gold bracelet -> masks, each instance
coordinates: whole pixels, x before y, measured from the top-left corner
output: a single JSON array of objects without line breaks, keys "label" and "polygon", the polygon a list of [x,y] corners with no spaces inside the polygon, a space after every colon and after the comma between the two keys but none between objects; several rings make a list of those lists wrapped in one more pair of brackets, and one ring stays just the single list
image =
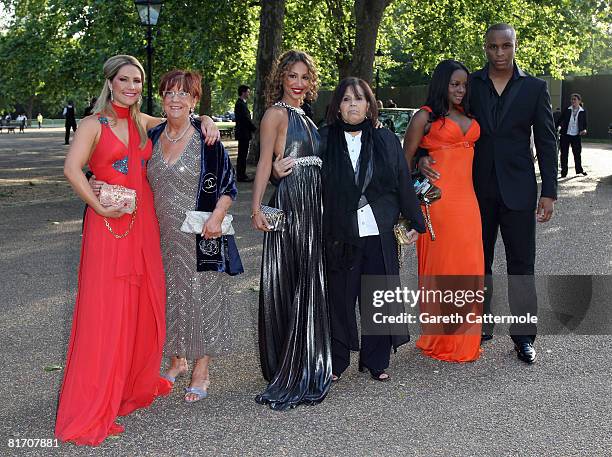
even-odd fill
[{"label": "gold bracelet", "polygon": [[250,216],[251,220],[252,219],[257,215],[261,213],[261,211],[255,211],[257,212],[252,212]]}]

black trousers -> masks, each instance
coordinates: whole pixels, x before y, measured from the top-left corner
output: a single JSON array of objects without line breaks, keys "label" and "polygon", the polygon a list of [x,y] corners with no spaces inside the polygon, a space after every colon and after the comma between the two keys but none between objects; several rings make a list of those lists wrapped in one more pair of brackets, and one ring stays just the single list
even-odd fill
[{"label": "black trousers", "polygon": [[581,162],[581,154],[582,148],[580,135],[573,135],[561,134],[560,139],[560,151],[561,175],[567,175],[568,171],[568,163],[569,147],[571,146],[574,159],[576,174],[582,174],[583,170]]},{"label": "black trousers", "polygon": [[70,130],[72,129],[75,133],[77,129],[77,127],[76,120],[72,120],[66,121],[65,126],[65,144],[69,144],[70,134]]},{"label": "black trousers", "polygon": [[[350,366],[350,351],[360,349],[351,343],[357,340],[357,330],[355,309],[360,296],[362,275],[385,275],[386,271],[380,236],[370,236],[364,238],[365,244],[354,257],[350,267],[340,270],[328,269],[328,290],[332,335],[332,372],[339,376]],[[361,333],[360,360],[365,367],[375,370],[384,370],[389,366],[392,343],[391,335],[368,335]],[[372,317],[360,313],[362,322]],[[362,307],[362,312],[369,310],[373,313],[372,307]]]},{"label": "black trousers", "polygon": [[[485,270],[485,282],[486,290],[483,311],[486,315],[492,312],[491,301],[493,291],[492,266],[494,258],[494,253],[498,232],[502,235],[506,256],[508,280],[508,301],[510,313],[516,316],[525,315],[529,313],[533,316],[537,316],[537,298],[534,279],[535,249],[535,210],[513,210],[504,205],[499,189],[494,169],[486,191],[479,199],[479,203],[481,215]],[[534,342],[537,329],[535,324],[512,324],[510,328],[511,338],[516,342]],[[493,333],[493,325],[487,324],[483,326],[483,333]]]},{"label": "black trousers", "polygon": [[246,176],[246,172],[247,158],[249,149],[250,139],[238,139],[238,152],[236,168],[237,172],[237,178],[243,178]]}]

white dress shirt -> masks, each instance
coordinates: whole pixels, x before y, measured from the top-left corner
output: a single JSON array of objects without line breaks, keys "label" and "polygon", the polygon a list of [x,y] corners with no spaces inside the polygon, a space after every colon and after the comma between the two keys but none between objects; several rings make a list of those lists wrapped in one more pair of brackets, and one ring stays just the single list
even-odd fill
[{"label": "white dress shirt", "polygon": [[579,135],[578,122],[578,117],[580,112],[585,110],[581,107],[579,107],[574,116],[573,109],[571,106],[567,109],[571,110],[569,124],[568,122],[567,135],[570,135],[575,136]]},{"label": "white dress shirt", "polygon": [[[362,237],[379,235],[378,227],[371,207],[368,203],[367,205],[357,210],[357,215],[359,231],[359,236]],[[351,135],[349,132],[345,132],[345,136],[349,154],[354,171],[355,171],[360,154],[361,148],[361,132],[355,136]]]}]

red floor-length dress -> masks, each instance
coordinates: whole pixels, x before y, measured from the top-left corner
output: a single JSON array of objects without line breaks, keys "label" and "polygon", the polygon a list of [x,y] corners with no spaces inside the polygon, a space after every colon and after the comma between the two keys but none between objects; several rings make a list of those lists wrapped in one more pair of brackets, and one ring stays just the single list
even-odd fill
[{"label": "red floor-length dress", "polygon": [[[107,119],[100,116],[101,134],[98,143],[90,159],[89,166],[99,180],[137,190],[137,209],[133,226],[127,236],[117,240],[106,226],[104,218],[88,207],[84,226],[78,282],[78,290],[63,382],[60,394],[55,433],[58,439],[82,445],[97,445],[108,436],[123,431],[123,427],[115,423],[116,417],[126,415],[139,408],[148,406],[157,396],[169,393],[171,385],[159,376],[159,371],[165,335],[165,283],[161,255],[159,229],[154,210],[152,192],[146,177],[146,161],[151,157],[152,147],[149,139],[144,148],[140,149],[138,133],[125,108],[115,107],[118,117],[128,118],[130,137],[129,147],[122,143],[111,129]],[[125,215],[118,219],[107,219],[114,232],[121,235],[130,227],[131,215]]]},{"label": "red floor-length dress", "polygon": [[[420,147],[427,149],[435,161],[434,168],[440,173],[440,177],[435,183],[441,190],[442,198],[430,205],[431,220],[436,238],[433,242],[429,233],[421,234],[417,242],[418,270],[421,285],[426,282],[426,288],[443,288],[450,283],[444,278],[435,278],[444,275],[464,278],[451,282],[455,286],[475,290],[483,286],[484,262],[480,213],[472,182],[472,164],[474,153],[474,144],[481,134],[479,124],[473,119],[465,135],[457,123],[447,117],[438,119],[432,123],[429,133],[423,137]],[[476,360],[480,354],[481,325],[464,323],[463,325],[449,326],[424,324],[423,331],[416,344],[425,355],[444,361],[463,362]],[[482,307],[477,305],[467,308],[452,304],[443,309],[457,311],[465,318],[469,310],[481,314]],[[424,306],[421,302],[421,311],[440,311],[440,306],[430,303]],[[430,108],[426,106],[421,108],[431,112]]]}]

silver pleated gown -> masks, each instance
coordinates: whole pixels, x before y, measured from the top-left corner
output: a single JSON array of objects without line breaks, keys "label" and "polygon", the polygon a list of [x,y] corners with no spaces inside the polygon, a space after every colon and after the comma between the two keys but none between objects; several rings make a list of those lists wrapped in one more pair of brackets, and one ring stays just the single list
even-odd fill
[{"label": "silver pleated gown", "polygon": [[292,173],[282,180],[269,204],[284,211],[287,218],[283,231],[265,233],[264,237],[260,291],[259,316],[259,341],[261,366],[264,378],[270,382],[264,392],[256,397],[257,402],[268,404],[271,408],[281,410],[294,407],[301,403],[313,404],[322,401],[328,392],[331,381],[330,331],[326,293],[322,227],[321,161],[318,155],[320,138],[315,125],[304,115],[303,111],[284,104],[276,103],[287,110],[288,126],[284,157],[292,157],[297,160]]},{"label": "silver pleated gown", "polygon": [[176,163],[167,165],[162,158],[161,140],[154,145],[152,157],[148,164],[147,174],[154,194],[155,209],[159,222],[163,263],[166,276],[167,297],[166,316],[167,331],[165,353],[169,356],[181,356],[193,361],[206,355],[214,356],[229,352],[231,339],[230,328],[230,312],[228,308],[228,277],[225,273],[209,271],[200,272],[196,271],[196,252],[195,235],[181,232],[180,228],[185,217],[186,211],[195,209],[196,195],[199,183],[200,167],[200,135],[195,131]]}]

